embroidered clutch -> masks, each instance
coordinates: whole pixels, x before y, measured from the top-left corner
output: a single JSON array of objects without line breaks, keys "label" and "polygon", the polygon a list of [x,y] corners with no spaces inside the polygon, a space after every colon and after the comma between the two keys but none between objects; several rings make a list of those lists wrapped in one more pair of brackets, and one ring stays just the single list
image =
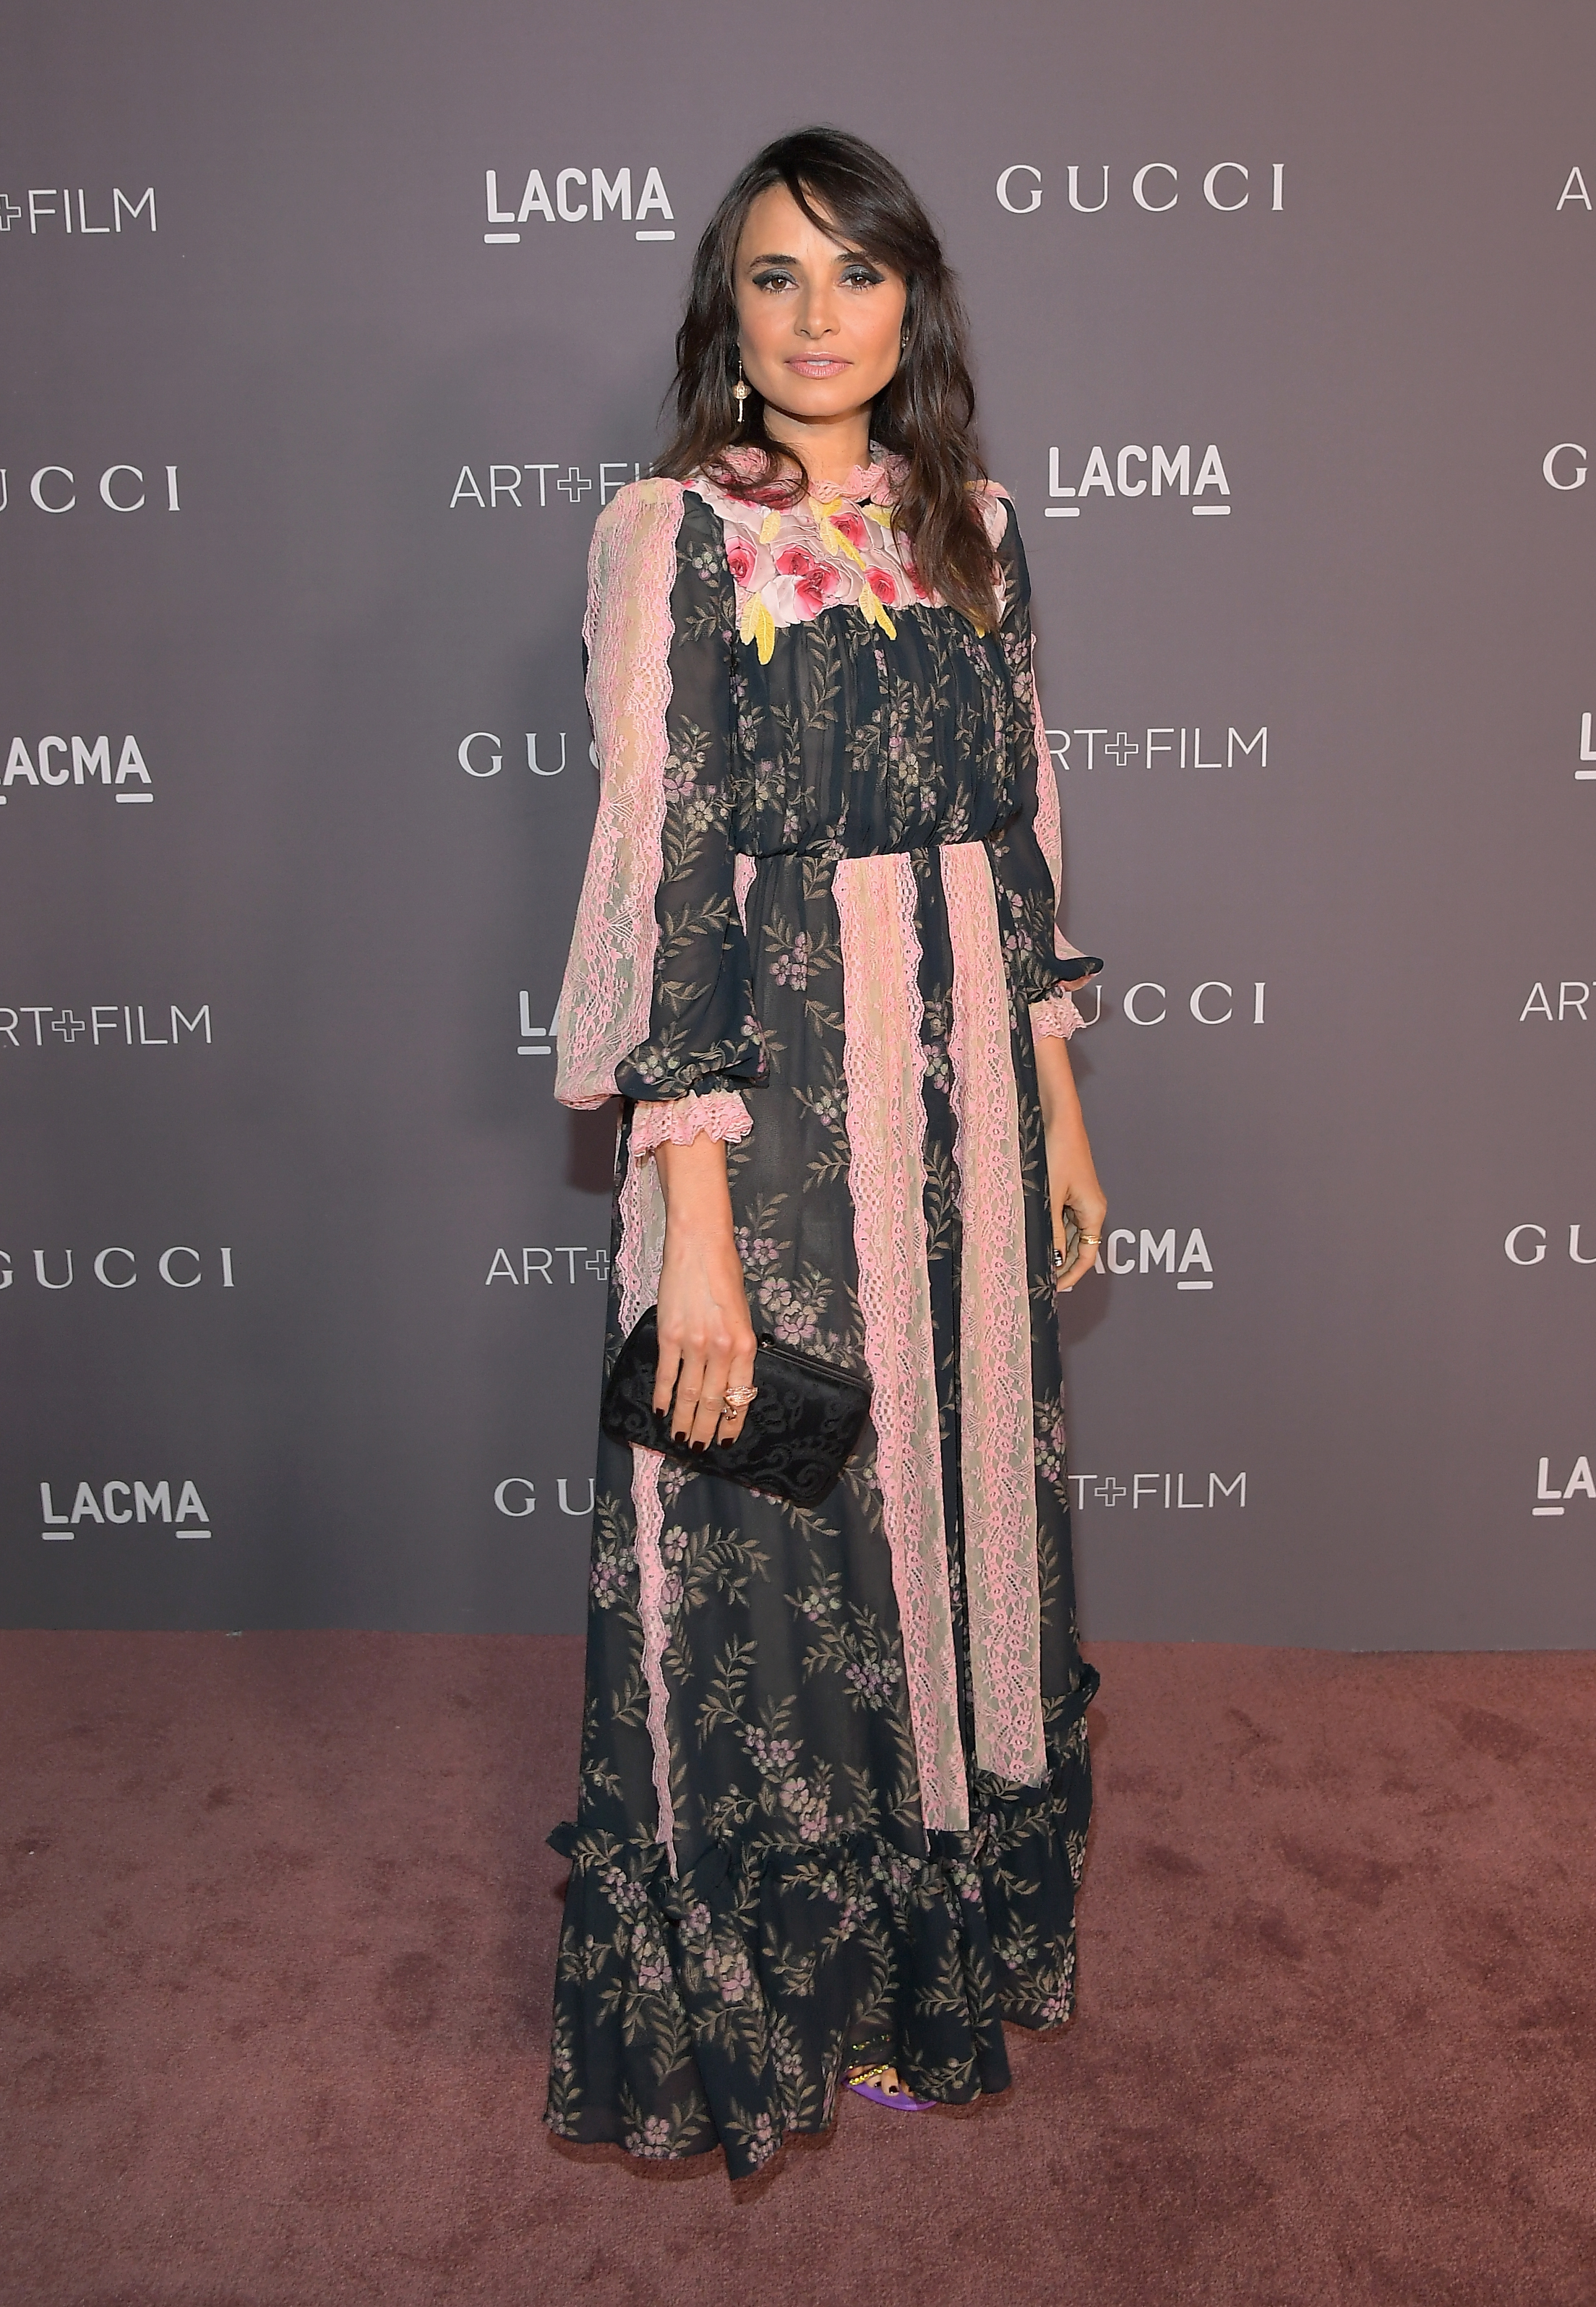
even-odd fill
[{"label": "embroidered clutch", "polygon": [[869,1381],[763,1336],[757,1346],[752,1382],[759,1390],[734,1441],[713,1441],[700,1453],[672,1437],[670,1413],[655,1411],[652,1401],[658,1360],[656,1308],[643,1314],[616,1356],[601,1404],[601,1426],[612,1440],[655,1450],[702,1473],[715,1475],[804,1506],[815,1505],[831,1491],[856,1445],[869,1411],[871,1392]]}]

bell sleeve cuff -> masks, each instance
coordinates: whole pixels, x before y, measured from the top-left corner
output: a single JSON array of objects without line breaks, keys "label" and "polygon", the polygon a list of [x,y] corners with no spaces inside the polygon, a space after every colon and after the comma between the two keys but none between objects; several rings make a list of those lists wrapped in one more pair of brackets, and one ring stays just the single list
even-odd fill
[{"label": "bell sleeve cuff", "polygon": [[751,1133],[752,1122],[742,1097],[738,1093],[720,1091],[699,1096],[639,1103],[634,1109],[630,1144],[634,1158],[651,1154],[662,1144],[686,1145],[703,1136],[725,1143],[737,1143]]},{"label": "bell sleeve cuff", "polygon": [[1043,1001],[1030,1006],[1029,1014],[1034,1039],[1056,1038],[1067,1041],[1085,1023],[1069,993],[1061,991]]}]

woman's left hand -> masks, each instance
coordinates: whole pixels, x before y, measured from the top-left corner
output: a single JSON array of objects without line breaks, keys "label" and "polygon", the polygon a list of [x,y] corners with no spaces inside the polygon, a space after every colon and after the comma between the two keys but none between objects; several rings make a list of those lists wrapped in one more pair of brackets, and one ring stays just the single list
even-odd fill
[{"label": "woman's left hand", "polygon": [[[1084,1176],[1078,1183],[1067,1179],[1061,1190],[1051,1197],[1055,1258],[1055,1293],[1069,1292],[1086,1274],[1096,1270],[1107,1208],[1106,1198],[1097,1180],[1087,1150]],[[1072,1256],[1065,1215],[1068,1211],[1078,1229]],[[1055,1167],[1050,1154],[1050,1180]]]},{"label": "woman's left hand", "polygon": [[[1085,1275],[1095,1270],[1108,1207],[1095,1169],[1064,1040],[1042,1035],[1034,1044],[1046,1149],[1049,1196],[1056,1260],[1055,1291],[1061,1293],[1072,1291]],[[1081,1237],[1071,1259],[1067,1235],[1066,1211],[1074,1218]]]}]

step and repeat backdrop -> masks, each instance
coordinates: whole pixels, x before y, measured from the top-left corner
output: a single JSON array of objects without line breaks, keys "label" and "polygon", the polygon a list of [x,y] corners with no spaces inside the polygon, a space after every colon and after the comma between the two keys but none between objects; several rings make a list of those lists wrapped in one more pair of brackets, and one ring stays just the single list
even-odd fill
[{"label": "step and repeat backdrop", "polygon": [[578,635],[594,516],[650,459],[691,251],[725,182],[762,140],[811,118],[862,133],[902,163],[940,220],[974,314],[987,462],[1016,497],[1034,572],[1046,718],[1067,831],[1066,926],[1108,963],[1094,1027],[1073,1045],[1111,1209],[1103,1267],[1065,1314],[1077,1548],[1090,1634],[1412,1648],[1596,1643],[1596,652],[1592,628],[1596,497],[1596,21],[1583,4],[1126,0],[1113,9],[940,0],[554,10],[476,0],[334,0],[231,8],[57,0],[13,23],[0,108],[0,279],[8,322],[0,463],[4,666],[0,807],[1,1616],[15,1625],[576,1630],[586,1582],[614,1121],[555,1107],[550,1027],[596,799]]}]

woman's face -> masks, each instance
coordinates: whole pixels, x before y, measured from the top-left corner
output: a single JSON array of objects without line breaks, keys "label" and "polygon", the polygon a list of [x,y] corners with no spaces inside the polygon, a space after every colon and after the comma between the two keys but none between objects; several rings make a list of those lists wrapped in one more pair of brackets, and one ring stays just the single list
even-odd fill
[{"label": "woman's face", "polygon": [[867,407],[889,382],[899,363],[906,292],[904,279],[822,232],[805,216],[784,184],[761,193],[751,208],[734,259],[734,279],[742,362],[747,381],[762,395],[768,408],[803,424],[827,424]]}]

